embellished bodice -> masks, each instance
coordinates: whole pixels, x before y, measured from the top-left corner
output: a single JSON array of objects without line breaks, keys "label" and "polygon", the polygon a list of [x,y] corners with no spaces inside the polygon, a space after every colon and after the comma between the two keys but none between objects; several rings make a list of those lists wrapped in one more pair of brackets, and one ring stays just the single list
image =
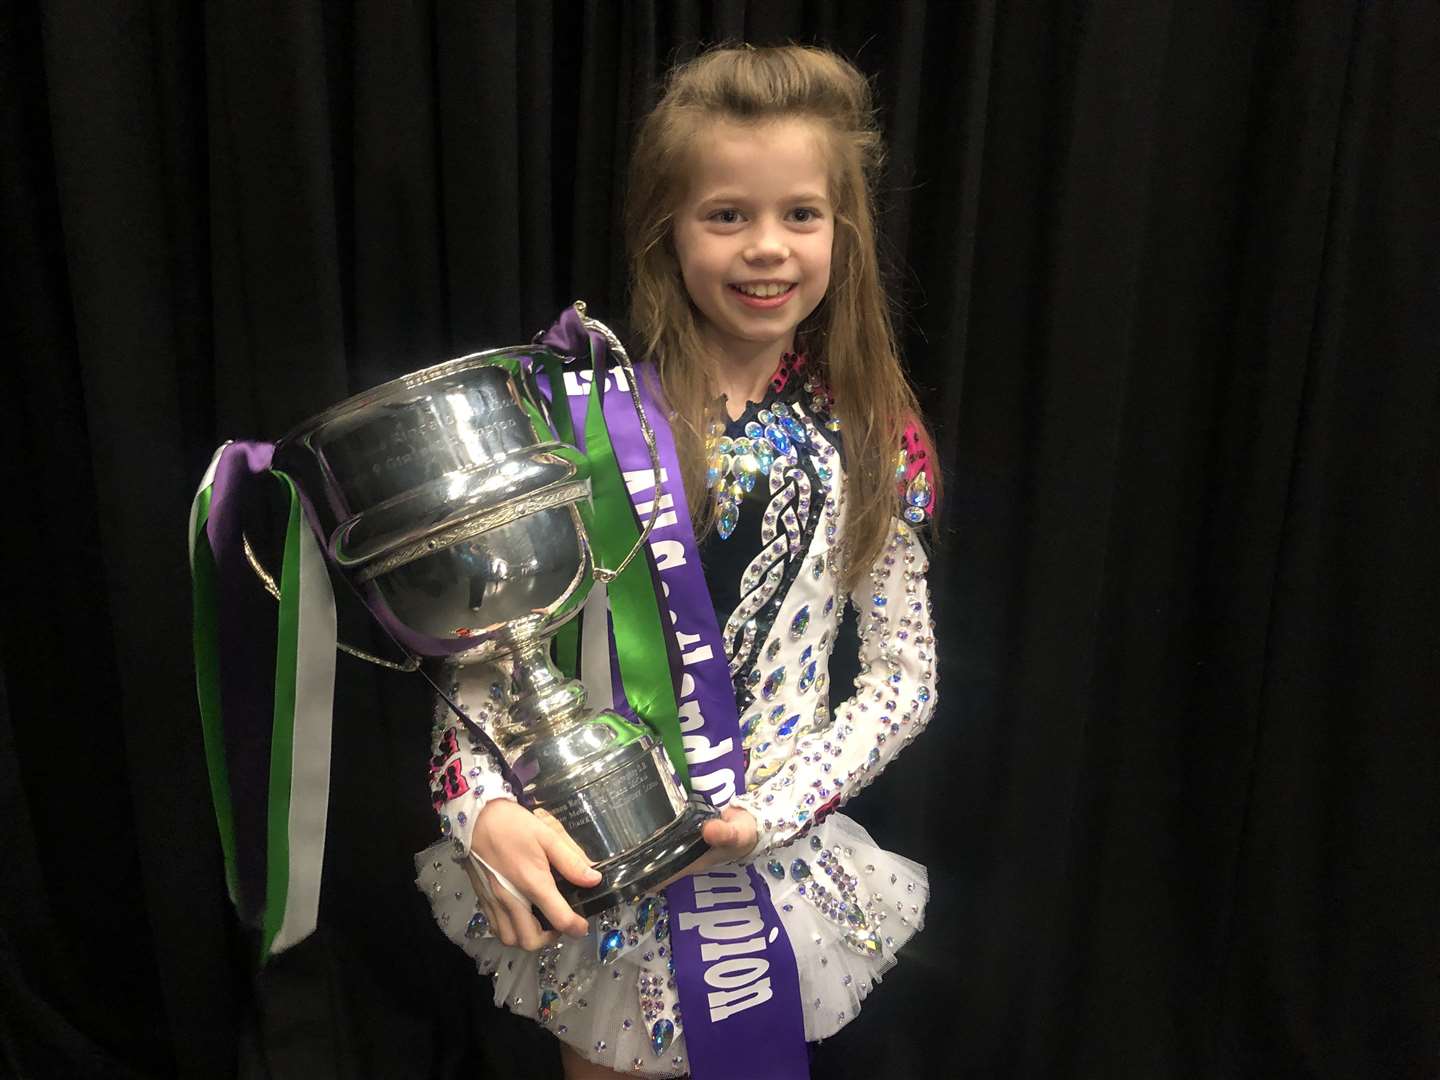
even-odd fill
[{"label": "embellished bodice", "polygon": [[[719,524],[702,539],[700,551],[734,685],[744,756],[746,790],[733,801],[751,811],[761,829],[755,857],[789,841],[864,786],[927,722],[934,705],[934,649],[926,580],[927,556],[912,525],[924,522],[931,501],[922,451],[908,433],[896,463],[901,505],[882,555],[850,596],[841,587],[846,537],[844,426],[822,381],[806,369],[804,357],[785,356],[762,401],[749,403],[738,418],[714,421],[707,442],[710,484],[717,500]],[[499,772],[476,745],[464,753],[454,732],[432,760],[432,795],[444,832],[467,844],[472,817],[491,796],[506,794]],[[848,604],[854,611],[859,660],[852,693],[830,702],[831,661]]]}]

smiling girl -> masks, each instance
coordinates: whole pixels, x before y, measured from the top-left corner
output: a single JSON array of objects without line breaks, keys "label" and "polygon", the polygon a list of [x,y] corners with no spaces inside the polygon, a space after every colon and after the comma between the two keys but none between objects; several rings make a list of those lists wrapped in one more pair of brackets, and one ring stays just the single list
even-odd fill
[{"label": "smiling girl", "polygon": [[[682,1075],[691,1069],[690,1049],[742,1008],[790,1010],[806,1041],[826,1038],[858,1014],[861,1002],[922,922],[928,886],[924,867],[879,848],[861,826],[833,810],[871,781],[926,724],[935,706],[935,652],[921,530],[933,508],[936,480],[927,468],[929,440],[900,364],[877,263],[871,184],[882,154],[868,85],[852,65],[822,49],[715,49],[676,70],[635,143],[626,208],[635,347],[658,373],[720,637],[728,660],[743,774],[722,813],[703,827],[711,851],[691,868],[690,913],[671,919],[676,891],[645,897],[587,923],[561,900],[550,871],[587,886],[599,878],[556,822],[509,799],[493,764],[461,747],[459,767],[487,797],[466,799],[471,818],[444,804],[445,827],[481,861],[471,872],[477,898],[421,874],[443,927],[495,980],[496,1002],[536,1019],[559,1037],[567,1076]],[[779,925],[773,933],[747,937],[704,913],[732,878],[731,896],[764,889]],[[697,924],[715,932],[702,950],[709,991],[680,1012],[679,931]],[[848,693],[832,693],[827,670],[848,604],[857,612],[859,673]],[[733,992],[720,969],[771,973]],[[698,1070],[709,1076],[739,1074],[713,1062]],[[532,902],[555,929],[543,931]]]}]

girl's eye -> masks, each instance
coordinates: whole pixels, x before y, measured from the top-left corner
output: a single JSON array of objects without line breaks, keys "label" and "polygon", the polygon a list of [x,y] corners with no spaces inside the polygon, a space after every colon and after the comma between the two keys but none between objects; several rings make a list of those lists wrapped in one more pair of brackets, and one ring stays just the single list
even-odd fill
[{"label": "girl's eye", "polygon": [[799,207],[792,211],[792,214],[798,223],[803,224],[813,223],[819,219],[820,215],[815,209],[807,207]]},{"label": "girl's eye", "polygon": [[727,208],[713,212],[710,216],[711,220],[715,221],[721,224],[737,224],[741,219],[740,212],[732,208]]}]

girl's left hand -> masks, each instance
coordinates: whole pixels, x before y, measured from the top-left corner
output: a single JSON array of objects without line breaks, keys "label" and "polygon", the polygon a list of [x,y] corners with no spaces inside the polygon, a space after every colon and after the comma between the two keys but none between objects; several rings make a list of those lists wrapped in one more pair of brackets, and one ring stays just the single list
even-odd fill
[{"label": "girl's left hand", "polygon": [[711,848],[692,864],[657,888],[657,892],[681,877],[705,872],[710,867],[742,860],[753,850],[758,840],[758,826],[752,815],[740,807],[726,806],[718,817],[710,819],[702,826],[702,836]]}]

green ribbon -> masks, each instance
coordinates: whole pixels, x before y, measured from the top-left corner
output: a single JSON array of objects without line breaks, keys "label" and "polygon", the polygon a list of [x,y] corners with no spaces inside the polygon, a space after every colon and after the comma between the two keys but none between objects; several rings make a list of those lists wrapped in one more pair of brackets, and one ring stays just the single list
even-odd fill
[{"label": "green ribbon", "polygon": [[[616,651],[624,692],[629,704],[659,735],[678,776],[688,789],[689,781],[662,619],[647,553],[641,553],[607,586]],[[592,507],[590,526],[592,547],[599,565],[618,566],[642,535],[609,436],[602,405],[606,371],[601,353],[589,333],[593,377],[585,415],[586,455],[591,465]],[[563,384],[552,382],[555,398],[566,400]]]}]

